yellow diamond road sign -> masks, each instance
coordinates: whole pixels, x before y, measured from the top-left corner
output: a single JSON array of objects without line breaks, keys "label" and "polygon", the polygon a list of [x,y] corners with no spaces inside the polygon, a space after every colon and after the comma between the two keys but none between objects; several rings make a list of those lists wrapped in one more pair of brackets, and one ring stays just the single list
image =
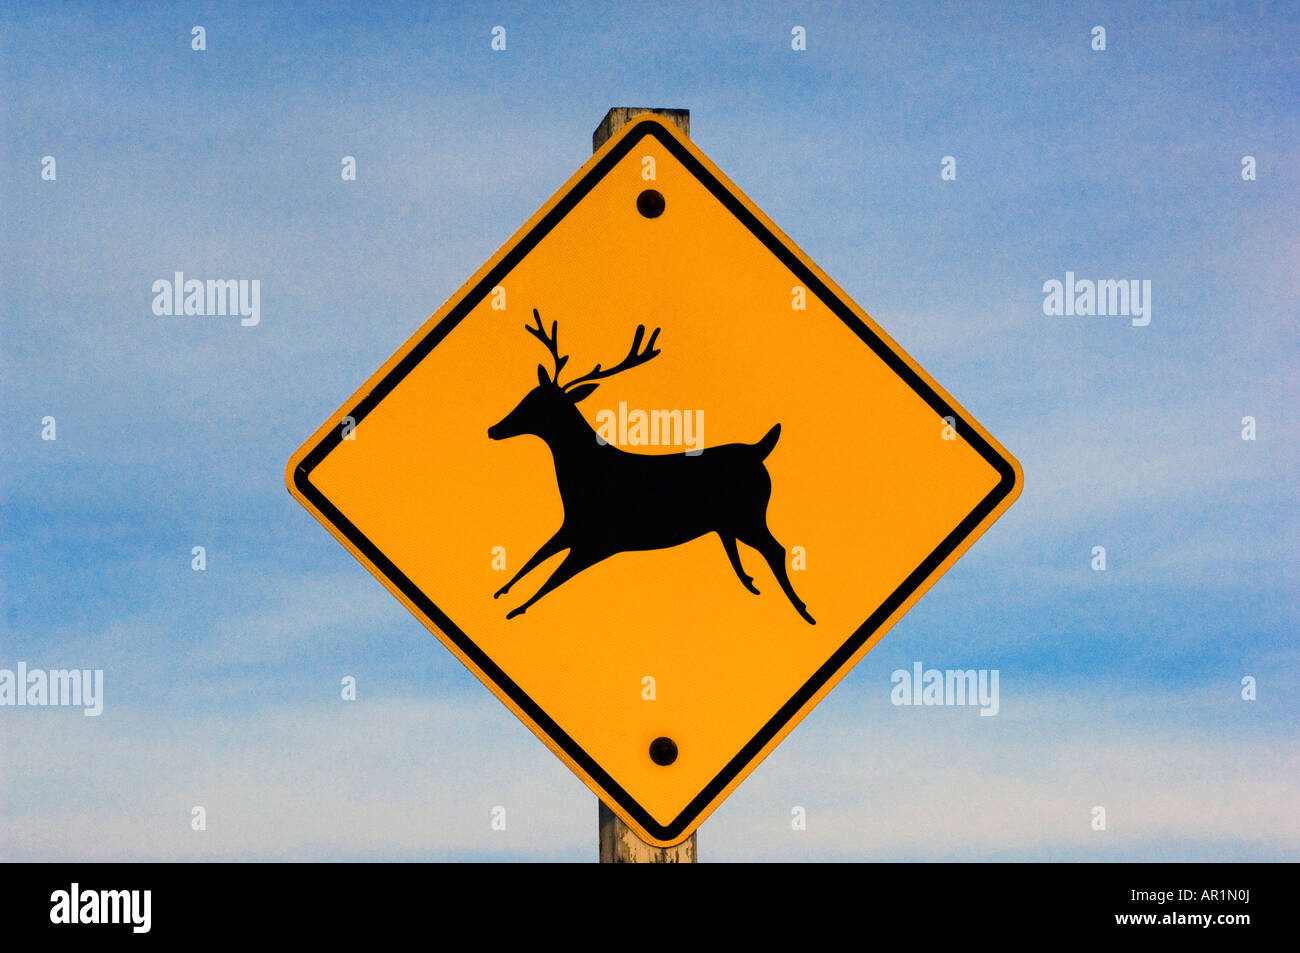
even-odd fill
[{"label": "yellow diamond road sign", "polygon": [[1018,463],[675,128],[648,114],[633,121],[607,143],[290,458],[286,477],[292,494],[645,841],[664,846],[682,841],[1012,502],[1022,485]]}]

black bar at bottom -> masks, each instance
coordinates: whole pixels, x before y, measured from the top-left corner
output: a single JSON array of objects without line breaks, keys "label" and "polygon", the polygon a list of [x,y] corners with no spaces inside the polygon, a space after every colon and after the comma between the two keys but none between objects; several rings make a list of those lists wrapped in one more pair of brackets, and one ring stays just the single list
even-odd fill
[{"label": "black bar at bottom", "polygon": [[554,943],[566,936],[577,941],[602,921],[655,943],[675,927],[699,922],[728,936],[788,928],[812,941],[846,929],[852,942],[868,946],[891,935],[915,949],[944,938],[980,942],[1058,937],[1185,941],[1198,936],[1218,944],[1263,937],[1292,919],[1284,906],[1295,871],[1289,864],[934,864],[696,865],[691,872],[627,873],[596,865],[547,865],[331,864],[6,864],[0,895],[0,927],[6,940],[22,937],[82,942],[92,944],[203,939],[371,940],[416,930],[416,936],[462,946],[476,935],[495,946],[506,930]]}]

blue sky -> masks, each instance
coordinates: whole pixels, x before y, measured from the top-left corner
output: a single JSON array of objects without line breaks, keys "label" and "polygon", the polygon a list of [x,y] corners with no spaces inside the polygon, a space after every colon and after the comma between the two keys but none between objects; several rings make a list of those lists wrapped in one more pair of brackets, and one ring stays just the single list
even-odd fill
[{"label": "blue sky", "polygon": [[[0,360],[5,396],[0,664],[105,669],[105,713],[0,708],[0,857],[12,859],[221,858],[594,859],[596,799],[286,493],[282,475],[289,453],[590,156],[590,131],[614,104],[689,107],[694,142],[1020,460],[1027,478],[1021,499],[700,830],[704,859],[1300,859],[1296,569],[1297,80],[1296,8],[1276,3],[1064,4],[429,4],[370,10],[313,5],[288,13],[254,5],[8,5],[0,17],[4,109],[0,142]],[[174,272],[261,279],[262,324],[154,316],[151,283]],[[889,674],[913,663],[1001,671],[1001,713],[891,707]],[[1152,281],[1152,322],[1043,316],[1041,284],[1065,274]],[[343,674],[358,677],[359,702],[338,700]],[[790,831],[790,806],[808,807],[809,831]],[[358,181],[340,182],[340,156],[357,156]],[[208,807],[209,831],[188,829],[193,804]],[[489,831],[489,809],[509,808],[507,832]],[[207,547],[208,571],[190,571],[190,546]],[[1090,571],[1092,546],[1107,546],[1108,572]],[[1095,804],[1107,806],[1108,831],[1088,829]],[[1258,678],[1258,701],[1239,699],[1242,676]],[[940,181],[941,156],[957,157],[957,180]],[[495,24],[507,27],[507,51],[488,48]],[[40,180],[43,155],[57,157],[57,181]],[[207,28],[207,51],[189,49],[193,25]],[[57,418],[58,441],[39,439],[44,415]],[[807,51],[789,49],[794,24],[807,28]],[[1241,180],[1241,156],[1256,157],[1258,180]],[[1240,440],[1244,415],[1257,418],[1258,440]],[[1107,51],[1088,45],[1096,24],[1107,27]]]}]

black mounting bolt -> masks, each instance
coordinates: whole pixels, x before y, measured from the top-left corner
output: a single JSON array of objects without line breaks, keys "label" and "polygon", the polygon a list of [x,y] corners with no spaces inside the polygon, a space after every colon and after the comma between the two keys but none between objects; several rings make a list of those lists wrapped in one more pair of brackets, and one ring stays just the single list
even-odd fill
[{"label": "black mounting bolt", "polygon": [[636,202],[638,211],[647,218],[656,218],[664,212],[666,205],[665,198],[659,191],[652,189],[646,189],[639,194]]},{"label": "black mounting bolt", "polygon": [[652,742],[649,749],[649,753],[653,762],[661,766],[671,765],[677,759],[678,751],[676,743],[668,737],[659,737]]}]

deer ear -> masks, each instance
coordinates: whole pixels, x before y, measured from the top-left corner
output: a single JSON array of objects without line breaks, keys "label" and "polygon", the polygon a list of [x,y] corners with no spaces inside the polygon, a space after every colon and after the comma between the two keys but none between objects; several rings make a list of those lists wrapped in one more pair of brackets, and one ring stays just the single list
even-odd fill
[{"label": "deer ear", "polygon": [[576,404],[590,395],[600,385],[596,383],[588,383],[568,392],[568,396],[571,402]]},{"label": "deer ear", "polygon": [[539,384],[543,386],[551,382],[546,370],[543,365],[539,363],[537,367],[537,373]]}]

